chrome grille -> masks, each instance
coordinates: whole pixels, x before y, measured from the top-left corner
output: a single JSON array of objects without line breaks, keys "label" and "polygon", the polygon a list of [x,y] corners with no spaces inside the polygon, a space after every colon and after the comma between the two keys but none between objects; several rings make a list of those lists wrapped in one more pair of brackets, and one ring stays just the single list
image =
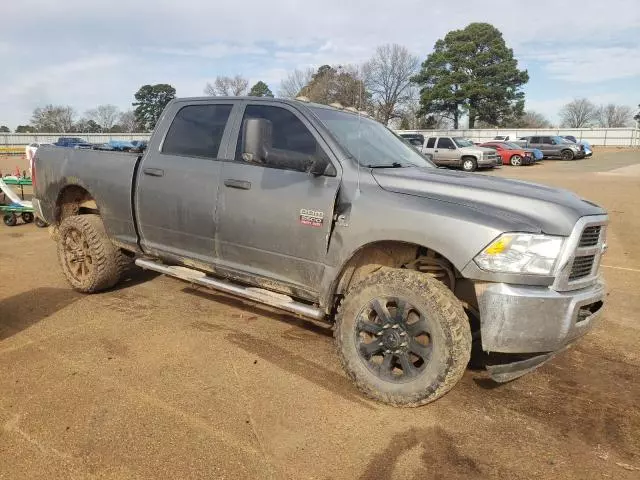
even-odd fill
[{"label": "chrome grille", "polygon": [[598,281],[599,267],[602,255],[605,249],[606,235],[606,227],[608,220],[606,215],[582,217],[577,223],[567,241],[559,259],[557,276],[554,282],[553,288],[558,291],[568,291],[586,287]]},{"label": "chrome grille", "polygon": [[569,276],[569,281],[571,281],[586,277],[590,275],[593,268],[594,263],[595,259],[595,255],[593,253],[592,255],[580,256],[576,257],[573,262],[571,270]]},{"label": "chrome grille", "polygon": [[600,237],[601,226],[591,226],[585,228],[581,236],[580,241],[578,247],[588,247],[597,245]]}]

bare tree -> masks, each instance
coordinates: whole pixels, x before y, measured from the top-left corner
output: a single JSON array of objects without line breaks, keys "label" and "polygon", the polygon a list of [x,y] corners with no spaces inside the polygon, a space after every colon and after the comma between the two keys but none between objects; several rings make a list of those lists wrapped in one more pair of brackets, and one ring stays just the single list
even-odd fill
[{"label": "bare tree", "polygon": [[128,110],[128,111],[120,113],[118,123],[122,128],[123,132],[130,133],[136,132],[138,129],[138,125],[136,121],[135,114],[132,110]]},{"label": "bare tree", "polygon": [[413,55],[403,46],[396,44],[388,44],[377,47],[373,57],[363,65],[363,76],[368,90],[372,93],[378,114],[378,119],[385,124],[393,117],[397,106],[408,100],[411,81],[411,77],[417,73],[420,63],[418,57]]},{"label": "bare tree", "polygon": [[509,127],[526,128],[547,128],[551,127],[551,123],[543,114],[533,111],[529,110],[525,111],[523,115],[515,120],[511,125],[505,125]]},{"label": "bare tree", "polygon": [[284,98],[296,98],[300,93],[302,89],[310,83],[315,72],[313,68],[309,68],[302,70],[297,69],[290,73],[286,78],[281,81],[280,88],[277,95]]},{"label": "bare tree", "polygon": [[396,113],[400,118],[391,119],[389,123],[397,122],[400,129],[413,130],[442,130],[452,128],[452,121],[446,114],[441,113],[426,115],[421,115],[420,112],[421,107],[420,102],[420,90],[414,85],[410,85],[406,100],[397,108]]},{"label": "bare tree", "polygon": [[107,131],[111,129],[116,122],[120,110],[115,105],[106,104],[100,105],[84,113],[88,120],[89,119],[95,121],[102,129],[102,131]]},{"label": "bare tree", "polygon": [[577,98],[561,108],[560,115],[562,122],[562,126],[573,128],[582,128],[591,126],[598,117],[598,107],[587,99],[585,98]]},{"label": "bare tree", "polygon": [[73,108],[69,106],[55,106],[50,104],[43,107],[39,107],[35,109],[32,115],[31,122],[32,126],[39,132],[48,133],[66,133],[72,131],[74,127],[76,114]]},{"label": "bare tree", "polygon": [[242,96],[247,94],[248,90],[248,80],[239,75],[233,77],[223,76],[217,76],[213,85],[207,83],[203,92],[207,95],[216,96]]},{"label": "bare tree", "polygon": [[608,104],[600,106],[598,113],[598,119],[600,127],[613,128],[624,127],[629,125],[633,117],[633,113],[630,107],[623,105]]}]

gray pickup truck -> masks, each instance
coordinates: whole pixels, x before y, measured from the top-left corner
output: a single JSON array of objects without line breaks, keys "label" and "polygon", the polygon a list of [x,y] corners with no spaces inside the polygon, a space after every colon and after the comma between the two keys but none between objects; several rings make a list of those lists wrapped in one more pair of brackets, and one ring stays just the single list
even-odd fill
[{"label": "gray pickup truck", "polygon": [[349,377],[369,397],[394,405],[415,406],[431,402],[449,391],[463,375],[473,348],[493,379],[505,382],[537,367],[590,329],[603,307],[604,287],[598,272],[609,218],[602,208],[569,192],[534,184],[440,169],[380,123],[359,114],[302,101],[272,99],[207,97],[174,100],[166,107],[144,154],[42,147],[34,159],[35,213],[50,223],[62,270],[73,289],[90,293],[114,287],[130,263],[320,321],[333,322],[338,353]]},{"label": "gray pickup truck", "polygon": [[586,155],[584,146],[571,142],[559,136],[528,136],[524,137],[520,137],[515,143],[525,148],[534,148],[542,151],[544,158],[559,158],[566,160],[583,159]]}]

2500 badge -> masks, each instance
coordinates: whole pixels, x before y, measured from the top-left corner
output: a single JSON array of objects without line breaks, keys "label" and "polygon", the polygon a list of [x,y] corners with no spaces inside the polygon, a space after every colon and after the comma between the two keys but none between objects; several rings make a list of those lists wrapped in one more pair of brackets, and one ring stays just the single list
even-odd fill
[{"label": "2500 badge", "polygon": [[323,223],[324,217],[324,212],[310,209],[301,209],[299,218],[301,224],[314,227],[321,227]]}]

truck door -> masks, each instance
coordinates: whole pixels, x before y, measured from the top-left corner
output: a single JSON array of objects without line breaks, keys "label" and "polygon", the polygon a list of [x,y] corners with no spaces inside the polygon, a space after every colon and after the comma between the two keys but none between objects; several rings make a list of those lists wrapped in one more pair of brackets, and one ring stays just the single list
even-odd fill
[{"label": "truck door", "polygon": [[[216,256],[214,237],[216,230],[214,219],[220,172],[219,149],[228,140],[231,130],[229,121],[234,105],[229,101],[209,101],[192,104],[177,102],[170,111],[165,112],[165,118],[173,118],[165,137],[152,140],[139,167],[135,195],[135,208],[142,248],[146,253],[168,254],[201,262],[208,265],[213,264]],[[240,109],[240,103],[236,101],[236,108]]]},{"label": "truck door", "polygon": [[443,165],[452,166],[456,166],[460,164],[460,159],[454,143],[451,138],[447,137],[439,137],[437,143],[436,148],[434,151],[436,156],[440,159],[437,163]]},{"label": "truck door", "polygon": [[[317,292],[324,265],[332,222],[334,204],[340,183],[341,170],[323,140],[308,121],[293,107],[286,105],[247,104],[241,121],[237,125],[235,137],[237,141],[229,146],[235,149],[235,161],[223,163],[217,212],[219,264],[229,268],[254,275],[262,276],[312,292]],[[245,121],[254,118],[267,119],[272,134],[267,149],[285,155],[315,157],[325,155],[333,165],[328,175],[314,176],[300,168],[285,168],[272,166],[243,152]]]}]

